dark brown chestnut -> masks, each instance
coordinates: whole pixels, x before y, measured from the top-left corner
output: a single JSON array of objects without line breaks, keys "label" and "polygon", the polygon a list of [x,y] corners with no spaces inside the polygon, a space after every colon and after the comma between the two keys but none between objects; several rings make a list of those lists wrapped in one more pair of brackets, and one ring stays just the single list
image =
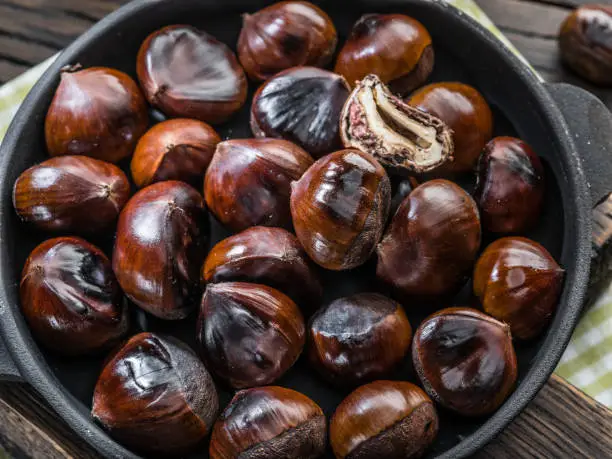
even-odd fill
[{"label": "dark brown chestnut", "polygon": [[206,437],[217,417],[219,406],[217,391],[210,375],[195,353],[186,345],[174,338],[150,333],[141,333],[131,338],[108,362],[102,372],[96,385],[93,398],[92,416],[117,440],[136,451],[157,455],[180,455],[191,451]]},{"label": "dark brown chestnut", "polygon": [[412,329],[402,307],[396,302],[377,293],[362,293],[338,299],[316,312],[309,324],[309,336],[308,353],[310,362],[323,377],[335,384],[345,385],[354,385],[386,376],[402,361],[408,352],[412,336]]},{"label": "dark brown chestnut", "polygon": [[305,327],[303,317],[299,309],[291,299],[279,291],[263,285],[239,282],[228,282],[208,285],[204,294],[199,318],[197,336],[203,355],[216,375],[221,378],[232,387],[238,389],[266,385],[275,381],[293,365],[301,353],[305,342]]},{"label": "dark brown chestnut", "polygon": [[412,352],[414,367],[423,386],[428,393],[436,402],[449,409],[466,416],[479,416],[491,413],[501,405],[514,388],[517,376],[517,363],[509,326],[474,309],[454,307],[439,311],[424,320],[415,333]]},{"label": "dark brown chestnut", "polygon": [[423,390],[411,383],[400,381],[376,381],[360,387],[346,397],[337,408],[330,422],[330,442],[337,459],[376,459],[380,458],[403,459],[419,458],[436,439],[439,424],[436,410],[432,401]]},{"label": "dark brown chestnut", "polygon": [[212,124],[218,124],[224,122],[243,106],[247,95],[247,81],[243,70],[233,52],[224,44],[205,32],[187,25],[176,25],[163,28],[149,35],[140,48],[137,59],[137,71],[139,80],[149,103],[171,117],[193,118]]},{"label": "dark brown chestnut", "polygon": [[197,307],[201,292],[199,284],[199,271],[204,259],[208,235],[207,214],[203,199],[191,186],[179,181],[167,181],[151,185],[138,192],[126,205],[119,218],[113,257],[113,269],[123,290],[132,301],[145,310],[162,319],[175,320],[184,318]]},{"label": "dark brown chestnut", "polygon": [[541,161],[528,144],[519,139],[511,137],[497,137],[488,143],[482,153],[478,162],[477,181],[474,197],[480,208],[483,229],[496,233],[514,233],[526,231],[536,223],[542,211],[545,190],[544,171]]},{"label": "dark brown chestnut", "polygon": [[343,77],[328,71],[312,67],[296,67],[280,73],[270,79],[259,88],[254,96],[251,111],[251,130],[256,137],[265,137],[282,138],[295,143],[317,158],[340,148],[339,126],[340,114],[350,91],[348,84]]},{"label": "dark brown chestnut", "polygon": [[217,145],[222,140],[212,127],[205,123],[196,120],[184,119],[175,119],[162,122],[154,126],[142,137],[138,143],[131,162],[131,173],[136,185],[141,188],[156,182],[171,180],[180,180],[199,188],[202,184],[204,175],[211,161]]},{"label": "dark brown chestnut", "polygon": [[33,250],[23,268],[20,286],[21,309],[35,338],[46,347],[64,355],[81,355],[106,350],[119,343],[128,331],[127,304],[113,273],[110,262],[101,250],[82,239],[74,237],[62,237],[45,241]]},{"label": "dark brown chestnut", "polygon": [[313,158],[301,148],[291,142],[277,139],[234,139],[219,143],[206,175],[204,185],[204,195],[209,209],[223,225],[234,231],[240,231],[252,226],[278,226],[291,229],[291,219],[289,204],[292,182],[299,179],[314,162]]},{"label": "dark brown chestnut", "polygon": [[318,275],[312,266],[297,238],[286,230],[279,228],[253,227],[223,240],[213,247],[206,259],[202,269],[202,281],[207,284],[223,282],[242,281],[268,285],[286,294],[306,312],[315,311],[319,306],[322,294],[322,288]]},{"label": "dark brown chestnut", "polygon": [[115,223],[121,210],[130,197],[130,184],[124,173],[117,167],[112,164],[83,156],[63,156],[50,159],[28,169],[21,174],[15,183],[13,191],[13,205],[21,220],[43,230],[83,233],[99,233],[112,227]]},{"label": "dark brown chestnut", "polygon": [[247,14],[243,15],[243,25],[237,45],[238,58],[250,78],[261,81],[265,80],[284,70],[298,66],[306,66],[323,67],[329,63],[335,50],[337,42],[337,32],[330,18],[323,10],[309,2],[303,1],[283,1],[267,7],[251,15]]},{"label": "dark brown chestnut", "polygon": [[564,271],[543,246],[531,240],[520,237],[506,237],[498,240],[489,245],[478,260],[474,273],[474,293],[480,300],[486,313],[510,325],[513,336],[525,340],[537,336],[549,323],[557,307],[563,283]]},{"label": "dark brown chestnut", "polygon": [[402,14],[368,14],[361,17],[355,24],[347,41],[338,56],[334,71],[344,76],[352,86],[369,74],[377,74],[384,83],[389,84],[394,93],[405,94],[422,85],[430,75],[434,65],[434,53],[431,37],[425,27],[415,19]]},{"label": "dark brown chestnut", "polygon": [[296,234],[306,252],[316,263],[325,268],[333,270],[344,270],[354,268],[363,264],[369,259],[382,235],[389,210],[391,189],[389,179],[384,169],[372,156],[357,150],[347,149],[330,154],[320,159],[312,165],[299,181],[292,183],[291,206],[291,213]]},{"label": "dark brown chestnut", "polygon": [[210,459],[230,459],[234,458],[255,459],[284,459],[289,458],[314,459],[323,455],[326,445],[326,419],[320,407],[308,397],[296,391],[282,387],[271,386],[243,390],[237,393],[216,422],[212,433],[210,445]]},{"label": "dark brown chestnut", "polygon": [[377,250],[378,256],[377,277],[393,288],[398,296],[405,298],[414,298],[426,300],[436,300],[456,292],[465,281],[477,257],[481,239],[480,221],[477,207],[471,196],[454,183],[441,179],[426,182],[415,189],[401,204]]},{"label": "dark brown chestnut", "polygon": [[136,82],[126,74],[114,69],[102,67],[94,67],[82,70],[80,66],[65,67],[61,73],[60,82],[47,113],[45,121],[45,135],[48,152],[51,156],[70,155],[84,155],[115,163],[131,155],[139,139],[148,128],[148,113],[145,100]]}]

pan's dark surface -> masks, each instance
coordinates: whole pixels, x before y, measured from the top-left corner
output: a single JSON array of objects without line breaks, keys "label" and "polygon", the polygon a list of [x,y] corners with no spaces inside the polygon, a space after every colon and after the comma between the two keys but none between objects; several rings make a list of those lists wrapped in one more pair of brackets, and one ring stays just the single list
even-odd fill
[{"label": "pan's dark surface", "polygon": [[[355,20],[365,12],[403,12],[423,22],[433,36],[437,64],[430,81],[456,80],[474,85],[485,95],[495,112],[495,135],[517,135],[530,143],[547,164],[548,179],[545,209],[538,226],[528,236],[542,243],[568,272],[560,307],[548,332],[536,341],[517,345],[519,380],[517,390],[492,417],[480,419],[464,418],[442,411],[439,437],[428,457],[459,457],[473,452],[489,440],[511,420],[533,396],[552,372],[577,320],[587,280],[590,251],[589,197],[581,166],[563,118],[544,86],[514,57],[480,27],[443,3],[416,0],[331,0],[317,2],[332,16],[342,43]],[[188,23],[200,27],[234,48],[240,30],[242,13],[256,10],[272,2],[252,0],[136,1],[105,19],[68,49],[44,76],[22,107],[2,147],[0,162],[0,190],[2,197],[0,212],[0,323],[8,348],[22,375],[40,391],[67,422],[102,452],[112,457],[130,457],[129,453],[105,435],[89,418],[90,401],[102,358],[67,359],[57,357],[39,349],[31,338],[19,311],[17,286],[21,267],[31,248],[50,236],[28,230],[17,221],[11,205],[11,190],[15,179],[24,169],[46,158],[43,130],[44,115],[58,81],[59,69],[66,64],[80,63],[85,66],[103,65],[117,68],[135,76],[135,57],[140,44],[149,33],[167,24]],[[301,360],[279,383],[296,389],[313,398],[329,416],[348,391],[333,390],[315,376]],[[344,273],[323,272],[327,302],[351,292],[374,290],[374,266],[371,262],[360,269]],[[194,343],[195,317],[176,323],[158,321],[134,309],[135,328],[175,334],[190,344]],[[247,103],[239,115],[218,129],[223,138],[250,137]],[[403,304],[414,329],[430,311],[417,304]],[[408,360],[396,377],[416,382]],[[464,294],[444,306],[471,304],[467,285]],[[213,223],[213,243],[228,235],[217,224]],[[113,241],[89,239],[110,253]],[[208,457],[204,444],[196,457]],[[222,402],[229,400],[230,394],[223,391]]]}]

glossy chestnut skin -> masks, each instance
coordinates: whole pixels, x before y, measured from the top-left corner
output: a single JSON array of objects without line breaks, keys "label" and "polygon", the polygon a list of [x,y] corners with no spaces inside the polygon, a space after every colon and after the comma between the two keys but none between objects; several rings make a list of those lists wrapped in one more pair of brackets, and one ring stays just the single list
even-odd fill
[{"label": "glossy chestnut skin", "polygon": [[128,331],[128,323],[127,304],[113,273],[110,262],[101,250],[84,240],[76,237],[62,237],[47,240],[34,249],[27,259],[22,272],[20,287],[21,309],[35,338],[46,347],[56,352],[66,355],[83,355],[106,350],[120,342]]},{"label": "glossy chestnut skin", "polygon": [[483,96],[474,88],[466,84],[455,82],[445,82],[432,84],[422,87],[410,96],[407,101],[410,105],[437,117],[443,121],[453,132],[454,148],[453,161],[446,164],[436,171],[437,176],[469,172],[473,170],[478,158],[486,143],[492,138],[493,130],[493,116],[490,108]]},{"label": "glossy chestnut skin", "polygon": [[275,381],[293,365],[301,353],[305,339],[305,327],[302,314],[293,301],[280,291],[264,285],[239,282],[228,282],[208,285],[204,294],[198,321],[197,339],[204,357],[215,374],[233,388],[238,389],[266,385]]},{"label": "glossy chestnut skin", "polygon": [[201,275],[202,282],[206,284],[236,281],[241,281],[267,285],[283,292],[299,305],[302,311],[308,312],[316,310],[319,306],[322,294],[322,287],[318,275],[296,237],[284,229],[257,226],[246,230],[223,240],[214,246],[209,253],[202,268]]},{"label": "glossy chestnut skin", "polygon": [[404,358],[408,352],[412,336],[412,329],[402,307],[396,302],[377,293],[362,293],[338,299],[316,312],[309,324],[308,356],[312,365],[325,378],[335,384],[342,385],[354,385],[388,375]]},{"label": "glossy chestnut skin", "polygon": [[431,37],[423,25],[411,17],[399,14],[368,14],[361,17],[355,24],[348,39],[338,55],[334,71],[345,77],[351,86],[369,74],[376,74],[384,83],[389,85],[393,93],[405,94],[422,85],[431,73],[434,63],[434,54]]},{"label": "glossy chestnut skin", "polygon": [[348,149],[335,152],[320,159],[312,165],[299,181],[292,183],[291,206],[291,213],[296,234],[309,257],[322,267],[332,270],[341,270],[352,269],[365,263],[373,252],[382,235],[389,210],[391,189],[389,179],[384,169],[372,156],[357,150]]},{"label": "glossy chestnut skin", "polygon": [[224,44],[205,32],[186,25],[173,25],[161,29],[149,35],[140,48],[137,59],[137,72],[139,81],[149,103],[163,112],[167,116],[197,119],[214,125],[224,122],[243,106],[247,95],[247,81],[243,70],[233,52]]},{"label": "glossy chestnut skin", "polygon": [[525,340],[535,337],[549,324],[557,307],[563,283],[564,271],[545,248],[534,241],[521,237],[508,237],[497,240],[487,247],[477,262],[474,273],[474,293],[480,300],[486,313],[504,322],[510,326],[513,336]]},{"label": "glossy chestnut skin", "polygon": [[392,220],[388,229],[377,249],[378,258],[377,277],[384,283],[392,287],[399,297],[419,299],[430,301],[443,298],[456,292],[465,281],[477,257],[481,239],[480,221],[477,206],[471,197],[455,183],[441,179],[426,182],[418,187],[403,201]]},{"label": "glossy chestnut skin", "polygon": [[119,213],[130,197],[130,184],[124,173],[117,167],[112,164],[83,156],[62,156],[47,160],[24,171],[16,181],[13,190],[13,204],[16,212],[21,220],[43,230],[50,231],[62,231],[86,234],[98,233],[111,228],[118,218]]},{"label": "glossy chestnut skin", "polygon": [[84,155],[115,163],[131,155],[139,138],[143,135],[148,126],[148,113],[145,100],[136,82],[126,74],[114,69],[102,67],[94,67],[82,70],[80,66],[65,67],[61,73],[60,82],[47,113],[45,121],[45,135],[47,148],[50,156],[71,155]]},{"label": "glossy chestnut skin", "polygon": [[195,353],[185,344],[171,337],[149,333],[141,333],[131,338],[106,364],[96,385],[93,398],[92,416],[117,440],[136,451],[154,455],[179,455],[191,451],[206,437],[217,417],[219,406],[217,391],[210,375]]},{"label": "glossy chestnut skin", "polygon": [[182,182],[166,181],[146,187],[132,197],[120,215],[113,257],[113,269],[122,288],[129,299],[148,312],[162,319],[171,320],[183,319],[197,307],[201,291],[199,284],[199,270],[204,259],[208,235],[207,214],[203,199],[192,187]]},{"label": "glossy chestnut skin", "polygon": [[144,187],[156,182],[171,180],[180,180],[196,187],[201,186],[204,175],[212,159],[216,146],[222,140],[212,127],[205,123],[196,120],[184,119],[174,119],[159,123],[153,127],[142,137],[138,143],[131,162],[131,171],[133,180],[139,188]]},{"label": "glossy chestnut skin", "polygon": [[298,66],[324,67],[329,63],[335,50],[337,42],[337,32],[330,18],[323,10],[309,2],[303,1],[282,1],[269,6],[251,15],[247,14],[243,15],[243,26],[238,40],[237,51],[239,60],[249,77],[254,80],[263,81],[286,69]]},{"label": "glossy chestnut skin", "polygon": [[413,339],[412,352],[414,368],[424,388],[436,402],[449,409],[465,416],[480,416],[492,413],[502,404],[514,388],[517,376],[517,363],[509,326],[475,309],[454,307],[441,310],[425,319],[418,328]]},{"label": "glossy chestnut skin", "polygon": [[536,223],[541,213],[544,199],[545,188],[544,171],[541,161],[528,144],[519,139],[511,137],[496,137],[487,144],[480,157],[477,170],[477,185],[474,193],[474,197],[479,207],[482,220],[483,229],[496,233],[514,233],[526,231]]},{"label": "glossy chestnut skin", "polygon": [[225,409],[215,424],[210,443],[210,459],[283,459],[288,458],[315,459],[322,455],[326,446],[326,418],[320,407],[308,397],[291,389],[273,386],[240,390]]},{"label": "glossy chestnut skin", "polygon": [[438,416],[432,401],[423,390],[411,383],[400,381],[382,381],[373,382],[360,387],[346,397],[337,408],[330,422],[330,442],[337,459],[375,459],[379,458],[400,459],[419,458],[436,438],[438,430]]},{"label": "glossy chestnut skin", "polygon": [[340,148],[339,126],[340,114],[350,91],[348,84],[344,78],[329,71],[311,67],[295,67],[278,74],[261,85],[254,95],[251,110],[251,129],[255,137],[268,137],[285,139],[295,143],[317,158]]},{"label": "glossy chestnut skin", "polygon": [[290,142],[278,139],[235,139],[222,142],[218,145],[205,177],[204,194],[208,207],[218,220],[226,227],[236,232],[254,226],[263,226],[291,228],[291,217],[289,207],[289,200],[292,182],[299,179],[314,162],[313,158],[301,148]]}]

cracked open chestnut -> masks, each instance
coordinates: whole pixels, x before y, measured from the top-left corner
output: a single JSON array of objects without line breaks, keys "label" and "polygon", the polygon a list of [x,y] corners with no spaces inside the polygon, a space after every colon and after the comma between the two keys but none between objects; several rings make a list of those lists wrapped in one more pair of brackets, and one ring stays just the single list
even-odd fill
[{"label": "cracked open chestnut", "polygon": [[491,413],[502,404],[514,388],[517,376],[517,363],[509,326],[475,309],[454,307],[441,310],[430,316],[421,323],[414,336],[412,354],[415,369],[424,388],[436,402],[449,409],[466,416],[479,416]]},{"label": "cracked open chestnut", "polygon": [[439,423],[437,413],[432,401],[423,390],[411,383],[400,381],[376,381],[360,387],[345,398],[337,408],[330,422],[330,442],[337,459],[376,459],[380,458],[405,459],[421,457],[437,436]]},{"label": "cracked open chestnut", "polygon": [[133,337],[113,355],[105,366],[96,385],[93,398],[92,417],[108,431],[111,436],[136,451],[154,455],[178,455],[190,452],[201,443],[213,426],[219,410],[218,395],[211,376],[197,356],[187,345],[173,338],[151,333],[142,333]]},{"label": "cracked open chestnut", "polygon": [[242,390],[237,393],[216,422],[211,436],[210,459],[284,459],[288,458],[313,459],[320,457],[324,452],[326,445],[326,418],[320,407],[308,397],[291,389],[273,386]]},{"label": "cracked open chestnut", "polygon": [[126,335],[128,328],[127,304],[113,273],[110,262],[101,250],[82,239],[74,237],[62,237],[45,241],[33,250],[26,262],[22,272],[20,287],[21,309],[35,338],[46,347],[64,355],[81,355],[107,350],[118,343]]},{"label": "cracked open chestnut", "polygon": [[301,179],[292,184],[291,203],[291,213],[296,234],[307,254],[319,265],[330,270],[341,270],[352,269],[365,263],[374,251],[383,233],[390,206],[390,181],[384,169],[372,156],[354,149],[348,149],[335,152],[320,159],[311,166]]}]

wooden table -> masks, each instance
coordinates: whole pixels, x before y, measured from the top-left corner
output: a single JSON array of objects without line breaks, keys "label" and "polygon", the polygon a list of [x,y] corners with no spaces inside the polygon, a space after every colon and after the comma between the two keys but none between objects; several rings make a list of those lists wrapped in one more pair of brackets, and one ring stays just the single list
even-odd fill
[{"label": "wooden table", "polygon": [[[514,458],[540,457],[549,458],[612,458],[612,412],[588,397],[558,377],[553,377],[524,412],[477,457]],[[0,84],[11,79],[60,50],[95,22],[125,2],[117,0],[0,0]],[[563,68],[559,62],[556,35],[561,22],[574,6],[592,2],[588,0],[476,0],[537,70],[549,81],[564,81],[581,86],[593,92],[612,109],[612,91],[593,87]],[[99,457],[90,447],[77,437],[27,385],[16,383],[0,383],[0,443],[13,457],[76,458]],[[612,238],[608,231],[599,235],[599,244],[608,243]],[[611,199],[601,217],[606,218],[612,208]],[[612,4],[612,0],[599,0],[600,3]]]}]

